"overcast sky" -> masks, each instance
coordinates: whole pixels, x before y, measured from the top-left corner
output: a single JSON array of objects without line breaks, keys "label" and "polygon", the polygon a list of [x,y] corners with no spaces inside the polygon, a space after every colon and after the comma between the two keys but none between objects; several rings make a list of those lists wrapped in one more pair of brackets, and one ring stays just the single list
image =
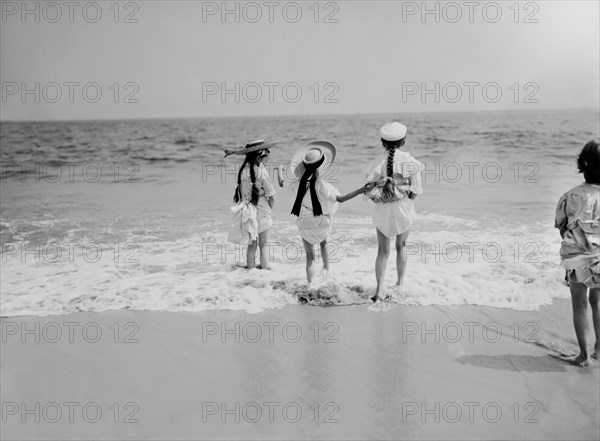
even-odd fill
[{"label": "overcast sky", "polygon": [[25,2],[30,13],[23,14],[22,1],[2,1],[1,46],[2,120],[141,118],[445,111],[568,108],[599,108],[600,59],[599,1],[556,1],[516,2],[427,2],[430,13],[422,16],[422,2],[363,1],[313,2],[226,2],[232,12],[222,17],[222,2],[164,1],[121,2],[117,9],[112,2],[55,2],[49,6],[42,2]]}]

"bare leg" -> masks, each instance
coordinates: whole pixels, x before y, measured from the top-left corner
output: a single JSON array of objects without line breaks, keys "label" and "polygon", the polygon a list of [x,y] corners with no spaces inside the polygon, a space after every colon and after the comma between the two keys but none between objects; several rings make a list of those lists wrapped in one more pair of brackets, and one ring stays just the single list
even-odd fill
[{"label": "bare leg", "polygon": [[378,254],[376,260],[375,268],[376,274],[377,286],[375,294],[371,299],[375,301],[383,298],[383,288],[385,276],[385,272],[387,263],[389,257],[390,249],[390,239],[377,230],[378,246]]},{"label": "bare leg", "polygon": [[600,354],[600,323],[599,308],[600,288],[594,288],[590,290],[589,297],[589,301],[591,308],[596,341],[595,340],[594,352],[592,355],[592,357],[597,359]]},{"label": "bare leg", "polygon": [[323,265],[325,271],[329,271],[329,263],[327,247],[327,242],[328,241],[324,240],[320,243],[321,257],[322,255]]},{"label": "bare leg", "polygon": [[587,330],[588,326],[587,311],[587,307],[588,301],[587,296],[588,292],[588,288],[583,284],[571,281],[570,284],[570,289],[572,298],[573,316],[574,326],[580,350],[580,354],[570,361],[580,366],[584,367],[589,364],[589,357],[587,347]]},{"label": "bare leg", "polygon": [[271,230],[267,230],[259,234],[259,241],[260,255],[261,269],[271,269],[269,263],[269,258],[267,249],[267,245],[269,237],[269,231]]},{"label": "bare leg", "polygon": [[410,231],[406,231],[406,232],[396,236],[396,260],[397,276],[398,278],[396,284],[398,286],[402,286],[407,263],[407,259],[405,246]]},{"label": "bare leg", "polygon": [[247,268],[250,269],[255,268],[256,253],[257,245],[257,241],[255,240],[251,241],[248,245],[247,252]]},{"label": "bare leg", "polygon": [[308,283],[310,284],[314,278],[314,250],[313,245],[309,243],[303,239],[303,242],[306,254],[306,271]]}]

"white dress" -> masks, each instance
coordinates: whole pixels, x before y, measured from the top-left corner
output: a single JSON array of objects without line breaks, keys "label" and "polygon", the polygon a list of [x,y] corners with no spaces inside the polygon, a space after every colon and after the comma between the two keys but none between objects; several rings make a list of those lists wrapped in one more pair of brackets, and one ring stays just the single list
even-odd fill
[{"label": "white dress", "polygon": [[386,152],[372,162],[368,170],[366,181],[377,183],[376,187],[364,196],[375,202],[372,218],[375,226],[381,233],[390,238],[404,233],[409,230],[416,217],[413,200],[408,197],[408,193],[423,194],[421,177],[422,163],[414,158],[407,152],[397,149],[394,155],[393,173],[394,187],[394,195],[391,199],[383,196],[382,189],[387,179],[387,171],[388,153]]},{"label": "white dress", "polygon": [[245,166],[240,178],[241,193],[242,199],[239,203],[231,208],[233,215],[231,229],[228,236],[228,241],[236,243],[245,243],[256,240],[259,234],[270,229],[272,222],[271,208],[268,203],[268,198],[273,196],[277,193],[270,181],[269,175],[263,164],[259,166],[254,166],[255,176],[255,183],[259,192],[259,198],[256,206],[251,203],[252,195],[252,185],[249,166]]},{"label": "white dress", "polygon": [[[328,239],[332,225],[332,217],[340,206],[336,198],[341,194],[336,187],[318,177],[314,187],[321,206],[323,214],[318,216],[314,216],[310,191],[309,182],[307,182],[307,189],[303,199],[299,217],[295,222],[303,239],[313,245]],[[294,197],[294,201],[299,185],[299,180],[291,186]]]},{"label": "white dress", "polygon": [[590,288],[600,288],[600,185],[583,183],[563,195],[558,202],[555,219],[555,227],[560,228],[563,235],[563,239],[560,250],[560,254],[563,267],[567,270],[571,281],[584,284]]}]

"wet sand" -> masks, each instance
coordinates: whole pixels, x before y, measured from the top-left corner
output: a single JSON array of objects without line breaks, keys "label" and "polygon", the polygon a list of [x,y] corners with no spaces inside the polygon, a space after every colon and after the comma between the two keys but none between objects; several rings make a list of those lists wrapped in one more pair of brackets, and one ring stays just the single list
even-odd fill
[{"label": "wet sand", "polygon": [[585,369],[572,366],[554,357],[555,353],[576,350],[568,300],[534,311],[519,311],[472,306],[430,307],[392,305],[387,312],[372,312],[364,305],[326,308],[294,305],[257,314],[223,311],[184,313],[124,311],[72,314],[63,316],[2,318],[1,376],[2,402],[2,439],[598,439],[600,435],[599,411],[600,381],[598,365]]}]

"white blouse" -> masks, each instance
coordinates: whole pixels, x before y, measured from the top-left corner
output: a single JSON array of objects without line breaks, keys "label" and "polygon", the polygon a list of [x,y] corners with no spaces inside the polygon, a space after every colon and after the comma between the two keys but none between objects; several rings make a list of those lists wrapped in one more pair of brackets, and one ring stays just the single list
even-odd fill
[{"label": "white blouse", "polygon": [[[404,178],[404,182],[408,184],[408,190],[413,193],[418,194],[423,194],[421,172],[423,168],[423,164],[407,152],[401,150],[397,150],[394,154],[393,173],[399,174]],[[388,154],[386,151],[370,163],[367,173],[366,182],[377,182],[387,177],[387,170]]]},{"label": "white blouse", "polygon": [[[336,198],[341,194],[336,187],[318,177],[315,185],[315,189],[322,209],[323,215],[333,215],[337,210],[339,205]],[[310,182],[307,180],[307,189],[302,202],[302,208],[300,214],[301,216],[305,214],[304,212],[307,211],[312,215],[312,201],[310,193]],[[293,196],[293,200],[295,201],[300,181],[299,180],[292,184],[291,189]]]},{"label": "white blouse", "polygon": [[[258,165],[260,166],[254,166],[255,176],[255,183],[259,192],[259,197],[264,196],[267,198],[274,196],[276,192],[272,184],[271,184],[269,175],[263,164]],[[250,173],[250,165],[246,165],[241,173],[240,182],[242,199],[249,202],[252,198],[252,185]]]}]

